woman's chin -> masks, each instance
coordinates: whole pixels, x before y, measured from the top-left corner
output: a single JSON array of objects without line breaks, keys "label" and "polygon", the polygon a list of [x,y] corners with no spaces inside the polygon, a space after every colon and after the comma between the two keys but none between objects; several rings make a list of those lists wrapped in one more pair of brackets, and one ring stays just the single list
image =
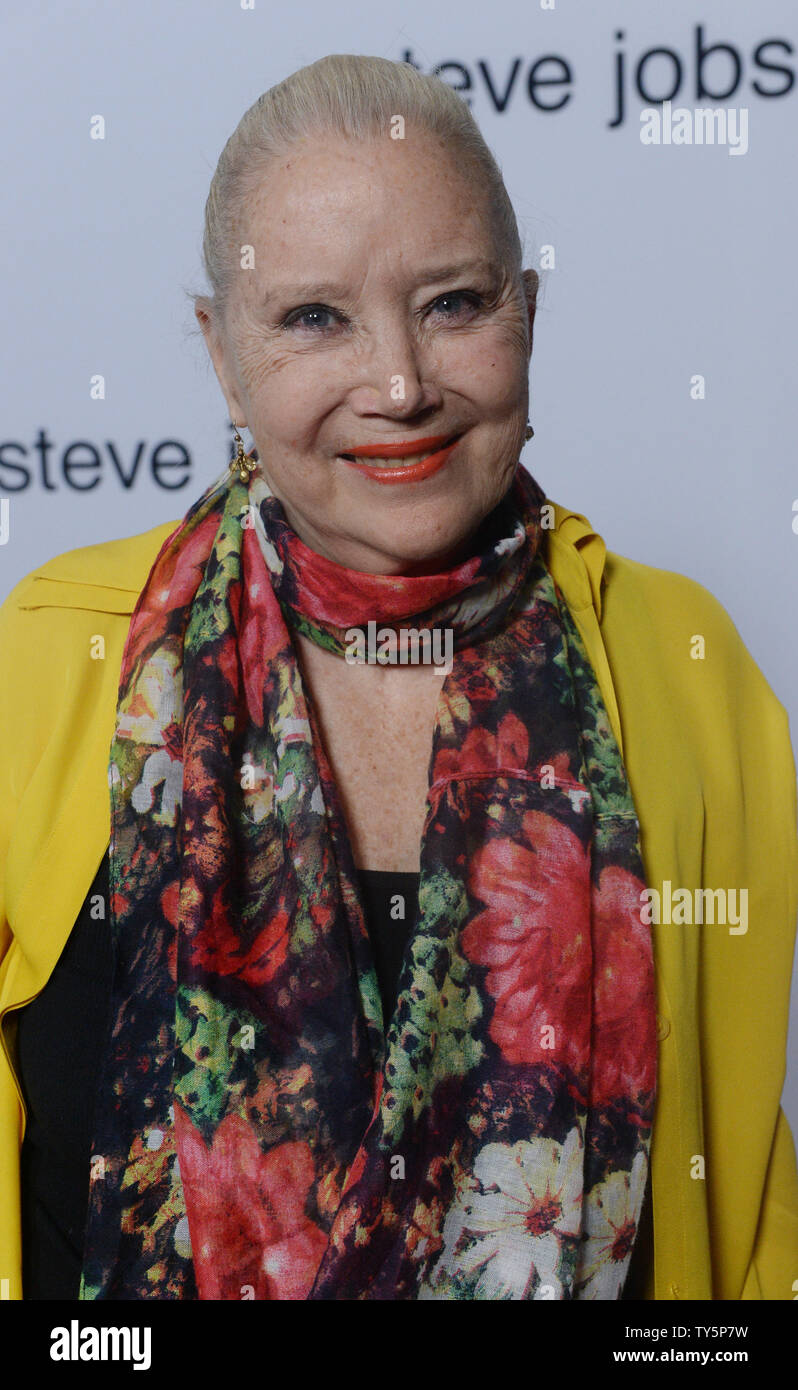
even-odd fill
[{"label": "woman's chin", "polygon": [[363,536],[363,542],[377,552],[398,562],[394,572],[408,574],[414,570],[435,573],[463,561],[473,553],[477,534],[486,517],[500,501],[500,497],[483,496],[477,505],[461,493],[444,502],[414,509],[405,517],[394,515],[390,518],[374,517],[374,523],[368,534]]}]

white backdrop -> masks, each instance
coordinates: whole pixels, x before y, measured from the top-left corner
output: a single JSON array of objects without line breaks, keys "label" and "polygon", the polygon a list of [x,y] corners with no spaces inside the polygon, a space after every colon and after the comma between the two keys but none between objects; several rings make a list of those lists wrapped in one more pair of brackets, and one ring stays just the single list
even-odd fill
[{"label": "white backdrop", "polygon": [[[523,457],[550,497],[585,514],[615,552],[694,577],[719,597],[791,718],[794,747],[798,728],[798,646],[793,636],[798,548],[795,387],[795,126],[798,13],[790,0],[600,0],[459,0],[405,0],[399,10],[358,0],[277,7],[266,0],[132,0],[118,5],[33,1],[6,10],[0,64],[3,122],[5,361],[0,432],[0,497],[8,499],[0,555],[0,599],[30,568],[65,550],[179,519],[225,463],[231,436],[224,403],[184,291],[203,287],[200,256],[204,202],[219,152],[247,106],[266,88],[326,52],[357,52],[411,60],[462,90],[502,167],[532,265],[539,266],[542,246],[554,248],[536,323],[531,413],[536,435]],[[673,108],[712,105],[748,120],[745,145],[642,144],[640,109],[671,96]],[[798,1134],[798,993],[796,984],[784,1105]],[[105,400],[89,397],[94,374],[106,378]],[[105,139],[91,139],[91,120],[105,118]],[[691,379],[704,377],[704,400],[691,396]]]}]

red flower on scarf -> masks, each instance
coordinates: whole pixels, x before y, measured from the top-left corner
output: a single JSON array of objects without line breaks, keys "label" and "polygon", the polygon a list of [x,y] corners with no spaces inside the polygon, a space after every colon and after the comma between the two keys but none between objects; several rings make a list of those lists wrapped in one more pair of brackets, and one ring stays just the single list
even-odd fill
[{"label": "red flower on scarf", "polygon": [[501,767],[524,770],[528,766],[529,738],[527,728],[516,714],[509,712],[501,721],[496,734],[480,727],[471,728],[459,748],[442,748],[436,760],[433,781],[485,772],[495,773]]},{"label": "red flower on scarf", "polygon": [[136,618],[128,643],[131,653],[137,645],[134,639],[138,634],[139,627],[154,623],[156,630],[162,631],[164,616],[188,603],[196,593],[219,526],[218,514],[213,510],[191,533],[186,531],[185,524],[176,530],[167,542],[167,556],[154,563],[147,581],[148,586],[156,568],[167,568],[167,576],[162,580],[157,574],[157,583],[149,590],[146,601]]},{"label": "red flower on scarf", "polygon": [[[486,986],[496,1002],[489,1032],[507,1060],[514,1064],[563,1063],[585,1081],[590,1041],[591,988],[595,989],[595,1020],[591,1094],[594,1104],[606,1104],[619,1096],[633,1096],[653,1086],[656,1051],[649,1034],[653,980],[650,940],[639,914],[640,880],[627,871],[610,865],[601,872],[593,917],[593,939],[591,944],[589,858],[575,834],[553,817],[532,811],[524,817],[525,844],[499,837],[486,844],[472,859],[470,889],[488,905],[467,925],[462,938],[465,953],[472,962],[488,967]],[[597,977],[591,986],[594,953]]]},{"label": "red flower on scarf", "polygon": [[209,1149],[179,1102],[174,1105],[179,1167],[185,1195],[195,1275],[200,1299],[242,1299],[252,1290],[257,1300],[306,1300],[327,1245],[327,1235],[306,1215],[305,1206],[315,1178],[313,1159],[307,1142],[285,1142],[263,1153],[252,1129],[240,1115],[228,1115],[216,1129]]},{"label": "red flower on scarf", "polygon": [[656,1065],[656,1020],[653,960],[650,930],[641,920],[639,895],[643,884],[634,874],[612,864],[601,871],[599,879],[598,900],[594,917],[594,947],[599,963],[595,986],[595,1027],[602,1040],[601,1063],[594,1075],[593,1099],[600,1104],[619,1096],[635,1097],[640,1091],[647,1092],[654,1088]]},{"label": "red flower on scarf", "polygon": [[486,987],[495,1000],[489,1035],[512,1064],[562,1063],[584,1076],[589,1047],[590,929],[589,857],[576,835],[554,817],[535,810],[524,815],[524,842],[496,836],[473,856],[469,889],[487,905],[465,928],[461,941],[468,959],[487,968]]},{"label": "red flower on scarf", "polygon": [[[529,736],[527,727],[515,713],[509,712],[502,719],[495,734],[482,727],[471,728],[459,748],[443,747],[437,756],[432,783],[449,779],[484,773],[499,775],[504,771],[535,773],[529,761]],[[556,782],[576,786],[568,754],[561,751],[550,760]]]},{"label": "red flower on scarf", "polygon": [[217,645],[212,655],[205,658],[206,664],[212,663],[222,676],[227,692],[227,698],[233,700],[239,691],[241,680],[241,666],[239,650],[233,635],[226,635]]},{"label": "red flower on scarf", "polygon": [[212,912],[202,922],[191,943],[190,956],[192,963],[206,972],[223,976],[238,975],[251,987],[269,984],[284,963],[289,952],[292,914],[279,904],[275,905],[263,926],[247,945],[242,935],[240,924],[234,920],[225,903],[225,891],[220,888],[214,895]]},{"label": "red flower on scarf", "polygon": [[[238,639],[238,654],[243,677],[243,687],[246,695],[247,711],[251,720],[256,726],[261,727],[264,721],[264,706],[268,694],[274,685],[279,654],[285,648],[285,637],[265,598],[259,603],[248,593],[246,616],[243,620]],[[268,579],[263,580],[264,587],[268,587]]]}]

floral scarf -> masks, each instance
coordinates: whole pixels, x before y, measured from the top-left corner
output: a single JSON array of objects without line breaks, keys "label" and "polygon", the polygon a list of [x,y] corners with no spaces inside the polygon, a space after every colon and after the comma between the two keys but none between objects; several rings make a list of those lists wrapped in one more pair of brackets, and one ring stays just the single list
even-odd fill
[{"label": "floral scarf", "polygon": [[[636,814],[616,740],[578,630],[546,566],[541,488],[519,465],[509,493],[476,534],[472,557],[439,575],[400,577],[352,572],[311,551],[295,534],[259,471],[243,483],[226,472],[205,491],[161,548],[135,608],[122,661],[117,720],[110,751],[111,889],[116,974],[97,1106],[81,1299],[616,1299],[623,1291],[646,1183],[655,1091],[656,1049],[652,944],[639,907],[644,882]],[[343,655],[347,629],[373,621],[454,630],[454,662],[440,682],[420,857],[419,907],[404,957],[394,1014],[385,1020],[353,857],[334,777],[300,673],[292,629]]]}]

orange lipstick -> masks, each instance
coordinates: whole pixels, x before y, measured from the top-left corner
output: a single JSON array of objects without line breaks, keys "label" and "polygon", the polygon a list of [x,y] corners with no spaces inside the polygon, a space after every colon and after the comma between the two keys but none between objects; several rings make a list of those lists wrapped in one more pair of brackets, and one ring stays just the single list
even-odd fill
[{"label": "orange lipstick", "polygon": [[[377,482],[386,484],[419,481],[431,476],[444,466],[460,437],[450,435],[430,437],[392,444],[373,444],[359,446],[339,456],[357,471]],[[429,450],[434,450],[416,463],[392,468],[373,466],[357,461],[361,458],[399,458]]]}]

